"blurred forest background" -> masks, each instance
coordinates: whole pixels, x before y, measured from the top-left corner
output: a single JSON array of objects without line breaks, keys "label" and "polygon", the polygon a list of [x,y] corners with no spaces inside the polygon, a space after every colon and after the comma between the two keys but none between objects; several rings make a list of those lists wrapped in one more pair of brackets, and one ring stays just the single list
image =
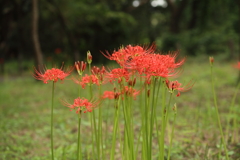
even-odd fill
[{"label": "blurred forest background", "polygon": [[224,55],[225,60],[239,58],[239,43],[240,28],[239,17],[240,13],[239,8],[240,4],[240,0],[143,0],[58,0],[0,0],[0,63],[1,73],[4,73],[4,65],[9,62],[14,61],[17,63],[15,70],[22,72],[26,67],[24,62],[35,62],[35,65],[50,62],[59,64],[63,61],[67,63],[72,63],[78,60],[85,60],[87,50],[91,50],[95,63],[106,63],[107,59],[99,52],[104,50],[112,51],[119,48],[120,45],[135,44],[147,44],[156,43],[159,51],[166,52],[176,50],[180,50],[181,54],[190,56],[207,55]]}]

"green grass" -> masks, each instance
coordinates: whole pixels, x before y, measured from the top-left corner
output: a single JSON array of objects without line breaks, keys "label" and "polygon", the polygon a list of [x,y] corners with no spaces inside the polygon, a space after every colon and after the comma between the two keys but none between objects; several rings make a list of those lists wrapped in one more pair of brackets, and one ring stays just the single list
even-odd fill
[{"label": "green grass", "polygon": [[[51,95],[51,83],[47,84],[37,81],[29,74],[25,74],[21,77],[4,76],[0,78],[0,135],[1,139],[0,144],[0,159],[5,160],[35,160],[50,159],[50,117]],[[176,79],[181,82],[186,83],[191,80],[195,81],[194,87],[188,92],[182,93],[180,97],[174,97],[172,103],[177,103],[178,111],[172,150],[171,160],[201,160],[224,159],[224,154],[223,147],[220,153],[220,136],[215,115],[213,100],[211,89],[210,68],[207,56],[202,58],[189,58],[183,66],[184,71],[181,76],[171,80]],[[54,122],[54,138],[55,154],[58,159],[74,160],[77,146],[77,132],[78,118],[74,111],[70,112],[68,108],[63,106],[58,100],[62,98],[71,101],[78,96],[78,91],[76,86],[71,80],[65,80],[64,83],[57,83],[55,91]],[[229,108],[231,103],[231,99],[235,90],[238,71],[232,67],[233,62],[225,62],[215,59],[214,66],[215,83],[218,100],[220,116],[224,132],[226,131],[227,118],[229,117]],[[85,159],[91,150],[90,137],[90,123],[86,113],[82,120],[82,146]],[[111,133],[112,129],[113,115],[112,103],[106,103],[103,108],[105,141],[110,141]],[[228,147],[230,159],[236,160],[240,158],[240,139],[235,143],[228,143]],[[170,137],[172,115],[167,130],[166,143],[168,146],[168,137]],[[239,116],[240,99],[236,98],[236,103],[237,111]],[[155,152],[153,158],[157,157],[159,153]],[[136,131],[139,127],[138,122],[136,124]],[[134,116],[139,117],[138,111]],[[237,133],[240,134],[240,128]],[[239,92],[237,98],[240,97]]]}]

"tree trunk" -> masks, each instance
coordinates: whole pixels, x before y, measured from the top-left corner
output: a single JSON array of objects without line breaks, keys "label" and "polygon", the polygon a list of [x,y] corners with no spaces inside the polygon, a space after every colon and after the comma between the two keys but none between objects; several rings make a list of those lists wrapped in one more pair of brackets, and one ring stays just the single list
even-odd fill
[{"label": "tree trunk", "polygon": [[197,11],[198,12],[199,5],[201,1],[202,0],[193,0],[192,4],[191,5],[191,18],[188,25],[188,29],[190,29],[190,30],[195,28],[197,24],[198,15]]},{"label": "tree trunk", "polygon": [[188,1],[189,0],[182,0],[179,5],[173,4],[176,3],[171,0],[166,0],[167,3],[170,9],[170,13],[171,15],[170,20],[170,24],[169,29],[170,27],[170,32],[175,34],[179,33],[180,29],[180,27],[181,17],[184,10]]},{"label": "tree trunk", "polygon": [[33,14],[32,19],[32,33],[33,43],[35,55],[35,62],[37,66],[42,65],[43,65],[43,58],[41,49],[38,35],[38,0],[32,0],[32,10]]}]

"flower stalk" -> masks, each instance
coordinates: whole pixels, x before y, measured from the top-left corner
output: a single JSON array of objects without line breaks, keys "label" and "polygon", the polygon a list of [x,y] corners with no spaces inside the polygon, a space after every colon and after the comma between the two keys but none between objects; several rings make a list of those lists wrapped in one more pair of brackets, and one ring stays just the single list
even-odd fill
[{"label": "flower stalk", "polygon": [[209,58],[211,70],[211,76],[212,92],[214,101],[215,111],[217,119],[219,129],[221,136],[221,141],[224,147],[225,155],[227,160],[229,160],[228,151],[226,146],[226,142],[225,141],[223,132],[220,118],[218,109],[217,98],[215,91],[214,82],[213,70],[213,66],[214,58],[212,57]]},{"label": "flower stalk", "polygon": [[54,160],[54,151],[53,136],[53,114],[54,100],[54,91],[55,83],[53,80],[52,85],[52,98],[51,113],[51,122],[50,120],[51,128],[51,154],[52,160]]}]

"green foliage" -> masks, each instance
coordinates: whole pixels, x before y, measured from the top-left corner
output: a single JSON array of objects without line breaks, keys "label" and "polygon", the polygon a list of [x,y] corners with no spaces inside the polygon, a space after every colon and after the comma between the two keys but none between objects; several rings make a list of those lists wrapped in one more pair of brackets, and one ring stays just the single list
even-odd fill
[{"label": "green foliage", "polygon": [[[128,14],[121,11],[111,9],[109,5],[105,3],[94,3],[94,1],[60,1],[57,3],[44,3],[42,7],[48,6],[43,10],[44,16],[42,22],[51,29],[47,31],[52,40],[53,39],[56,40],[55,47],[59,47],[68,52],[72,51],[69,45],[69,38],[73,38],[81,54],[84,58],[87,50],[91,51],[94,57],[97,57],[98,61],[104,56],[99,56],[99,50],[108,50],[114,48],[122,43],[126,43],[130,38],[131,28],[135,25],[135,21],[132,16]],[[42,44],[46,51],[50,52],[54,50],[52,43],[48,43],[47,39],[50,39],[44,35],[40,36],[41,39],[47,43],[42,43]],[[56,34],[56,30],[61,32],[61,34]],[[62,18],[64,22],[61,22],[61,17]],[[52,20],[55,23],[51,23]],[[68,35],[69,37],[65,37]]]},{"label": "green foliage", "polygon": [[[104,63],[104,59],[101,55],[99,51],[112,50],[122,44],[143,44],[155,42],[161,51],[180,50],[189,55],[208,54],[227,54],[229,58],[235,57],[239,50],[239,36],[240,32],[239,27],[239,8],[236,1],[230,1],[218,0],[214,1],[204,0],[197,0],[191,1],[179,0],[173,1],[173,9],[169,3],[166,8],[161,6],[151,7],[151,1],[140,1],[139,7],[133,7],[132,1],[123,0],[119,1],[103,0],[70,0],[72,1],[56,0],[42,1],[38,0],[39,8],[39,33],[40,43],[45,59],[52,58],[57,63],[67,59],[72,62],[76,50],[80,55],[80,60],[84,60],[86,52],[90,50],[98,62]],[[2,36],[0,42],[0,58],[9,59],[16,59],[20,57],[33,59],[34,57],[32,44],[31,25],[32,6],[31,1],[22,1],[15,0],[0,2],[0,18],[0,32]],[[62,50],[61,57],[56,58],[54,51],[57,47]],[[170,30],[176,25],[177,33]],[[174,17],[175,10],[178,13],[179,17]]]}]

